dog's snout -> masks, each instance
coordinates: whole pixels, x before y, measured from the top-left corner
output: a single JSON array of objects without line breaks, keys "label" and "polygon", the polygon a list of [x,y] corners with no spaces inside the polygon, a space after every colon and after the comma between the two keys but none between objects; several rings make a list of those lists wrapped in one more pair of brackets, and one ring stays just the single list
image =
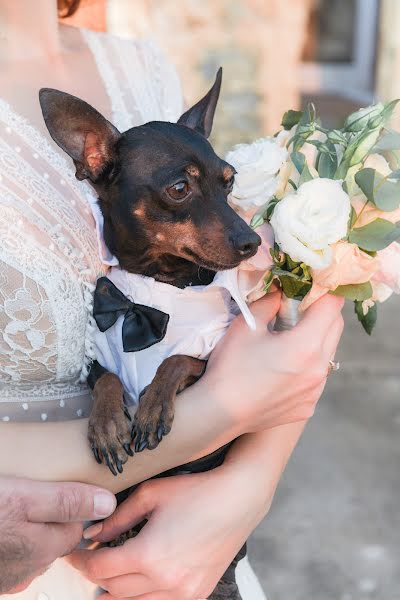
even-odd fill
[{"label": "dog's snout", "polygon": [[255,254],[259,245],[261,244],[261,239],[259,235],[254,232],[250,230],[248,233],[241,233],[234,238],[233,242],[234,247],[242,257],[249,257]]}]

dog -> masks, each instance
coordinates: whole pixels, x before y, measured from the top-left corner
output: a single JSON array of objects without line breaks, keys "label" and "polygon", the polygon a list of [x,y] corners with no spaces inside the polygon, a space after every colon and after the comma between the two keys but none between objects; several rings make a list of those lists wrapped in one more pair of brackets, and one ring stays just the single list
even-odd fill
[{"label": "dog", "polygon": [[[173,319],[168,312],[141,301],[140,288],[150,281],[154,289],[168,290],[174,297],[196,296],[196,289],[219,290],[215,283],[218,274],[234,268],[257,252],[261,239],[229,205],[227,199],[234,183],[235,169],[216,154],[208,141],[220,92],[222,73],[221,68],[210,91],[174,123],[153,121],[121,133],[94,108],[82,100],[61,91],[45,88],[39,94],[44,120],[52,138],[73,160],[78,180],[87,179],[96,192],[104,223],[104,241],[119,263],[114,276],[98,279],[94,300],[94,314],[97,324],[98,360],[92,364],[88,379],[93,392],[94,402],[89,421],[88,436],[96,461],[105,463],[115,475],[123,470],[123,465],[133,453],[132,444],[136,452],[155,448],[172,427],[176,395],[199,379],[205,370],[206,356],[202,350],[193,356],[175,352],[179,345],[164,341],[173,334]],[[155,350],[160,355],[151,370],[147,360],[134,364],[134,370],[138,370],[138,364],[149,371],[143,381],[130,383],[129,366],[110,368],[109,349],[118,343],[122,360],[135,361]],[[234,569],[238,556],[211,598],[240,598],[234,579]],[[211,456],[168,473],[206,470],[222,463],[227,447]],[[230,294],[223,290],[214,296],[219,310],[226,311],[226,324],[231,317]],[[128,397],[138,404],[132,424],[126,406]],[[125,280],[134,282],[138,292],[130,293],[119,284]],[[126,379],[117,375],[123,372],[128,373]],[[214,341],[223,334],[219,330]]]}]

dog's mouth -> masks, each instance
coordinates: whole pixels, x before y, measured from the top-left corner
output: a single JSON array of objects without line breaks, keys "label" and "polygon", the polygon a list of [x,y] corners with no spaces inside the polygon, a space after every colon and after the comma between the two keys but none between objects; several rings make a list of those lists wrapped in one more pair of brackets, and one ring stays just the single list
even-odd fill
[{"label": "dog's mouth", "polygon": [[220,261],[212,260],[206,257],[202,257],[194,252],[188,247],[184,247],[183,250],[186,259],[187,258],[192,262],[201,267],[215,272],[220,271],[232,269],[236,267],[241,263],[243,259],[239,259],[231,263],[225,263]]}]

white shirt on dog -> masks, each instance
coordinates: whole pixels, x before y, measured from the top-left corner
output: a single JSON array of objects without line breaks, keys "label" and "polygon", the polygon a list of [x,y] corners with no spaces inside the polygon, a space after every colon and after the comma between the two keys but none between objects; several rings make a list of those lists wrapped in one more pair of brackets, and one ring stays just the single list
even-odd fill
[{"label": "white shirt on dog", "polygon": [[240,309],[249,326],[255,328],[254,318],[239,291],[237,269],[219,272],[211,284],[203,286],[189,286],[183,289],[157,281],[150,277],[130,273],[117,267],[113,267],[107,276],[122,293],[131,301],[161,310],[170,316],[165,337],[160,341],[146,349],[135,352],[124,352],[122,341],[122,327],[125,316],[120,316],[114,325],[103,333],[96,327],[94,335],[95,350],[98,362],[109,371],[117,374],[124,386],[127,404],[137,404],[140,393],[153,379],[159,365],[169,356],[179,354],[191,356],[206,360]]}]

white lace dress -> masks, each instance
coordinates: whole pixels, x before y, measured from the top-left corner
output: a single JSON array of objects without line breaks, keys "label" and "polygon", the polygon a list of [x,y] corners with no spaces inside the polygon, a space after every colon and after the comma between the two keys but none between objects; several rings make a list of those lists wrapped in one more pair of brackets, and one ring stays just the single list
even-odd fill
[{"label": "white lace dress", "polygon": [[[72,164],[51,140],[33,127],[0,97],[0,419],[4,422],[23,421],[67,420],[89,416],[91,400],[89,391],[84,381],[93,352],[91,345],[91,320],[92,293],[96,279],[106,271],[100,257],[94,221],[91,210],[94,198],[90,185],[76,181]],[[113,36],[80,30],[84,40],[91,52],[110,102],[110,114],[105,115],[122,131],[151,120],[176,121],[182,111],[182,98],[179,81],[175,72],[151,42],[123,40]],[[27,591],[8,597],[14,600],[89,600],[96,597],[96,589],[63,560],[58,560],[45,574],[34,581]],[[246,561],[239,565],[239,576],[244,597],[249,600],[265,598]]]}]

